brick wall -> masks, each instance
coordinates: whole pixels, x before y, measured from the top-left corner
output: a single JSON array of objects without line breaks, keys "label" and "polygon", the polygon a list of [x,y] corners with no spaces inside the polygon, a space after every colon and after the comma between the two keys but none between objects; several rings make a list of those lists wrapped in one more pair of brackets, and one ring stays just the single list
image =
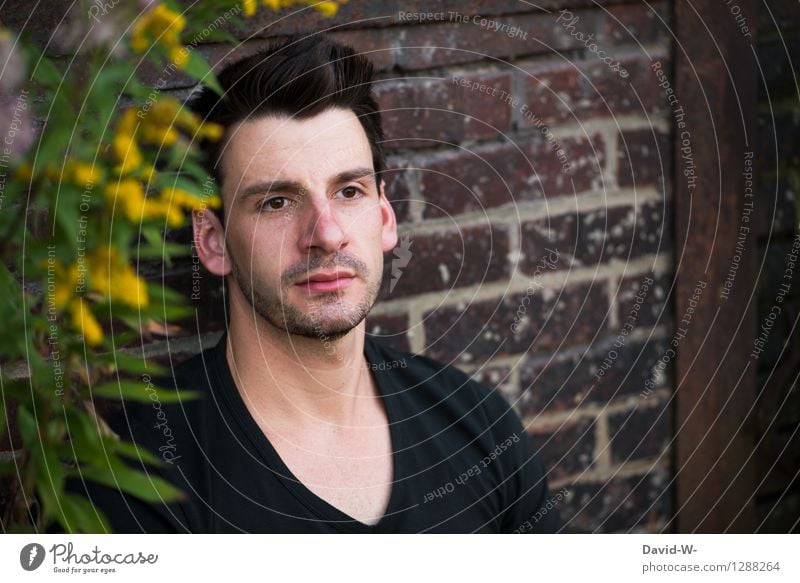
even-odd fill
[{"label": "brick wall", "polygon": [[[264,37],[333,27],[331,34],[369,55],[379,69],[376,90],[384,115],[390,169],[386,178],[410,257],[392,288],[391,265],[400,255],[388,254],[381,298],[367,322],[367,330],[395,346],[454,363],[505,396],[521,414],[550,471],[552,491],[566,490],[560,509],[569,532],[668,531],[674,507],[671,485],[671,365],[665,354],[673,333],[669,303],[673,267],[670,219],[671,127],[665,95],[650,65],[655,60],[671,71],[670,4],[579,0],[538,2],[543,11],[517,0],[486,1],[396,2],[350,0],[333,20],[323,20],[307,11],[272,25],[273,15],[261,15],[236,34],[239,46],[205,43],[197,47],[215,63],[226,62],[264,46]],[[197,314],[169,339],[173,363],[214,342],[224,327],[221,282],[201,270],[195,258],[178,263],[166,273],[166,283],[190,295],[198,285]],[[140,71],[146,79],[183,98],[192,84],[177,73],[165,77],[149,69]],[[51,5],[36,16],[43,36],[60,11]],[[166,340],[154,337],[147,350],[157,360],[168,361]],[[420,23],[419,10],[439,13],[440,19]],[[31,9],[21,4],[16,16],[8,9],[10,25]],[[146,273],[160,279],[161,266],[151,265]],[[188,242],[187,230],[174,235]]]}]

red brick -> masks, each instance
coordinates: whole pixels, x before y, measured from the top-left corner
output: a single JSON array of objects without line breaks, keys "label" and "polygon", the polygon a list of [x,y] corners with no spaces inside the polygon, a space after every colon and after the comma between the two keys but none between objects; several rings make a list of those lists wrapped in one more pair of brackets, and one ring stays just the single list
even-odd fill
[{"label": "red brick", "polygon": [[588,32],[598,31],[596,37],[603,43],[608,42],[619,45],[625,44],[636,45],[644,44],[667,43],[672,41],[669,32],[670,19],[672,7],[666,1],[648,4],[626,4],[612,5],[605,11],[601,10],[591,11],[601,17],[596,28]]},{"label": "red brick", "polygon": [[558,269],[593,266],[616,259],[625,261],[650,254],[660,254],[671,250],[671,237],[668,230],[669,226],[663,214],[663,202],[647,202],[637,209],[631,206],[620,206],[574,214],[560,215],[524,222],[522,226],[522,259],[520,263],[520,272],[533,275],[544,257],[551,253],[546,249],[553,249],[559,253]]},{"label": "red brick", "polygon": [[422,165],[420,171],[420,190],[426,203],[423,213],[424,218],[439,218],[532,200],[573,195],[577,192],[599,187],[601,172],[605,156],[605,146],[600,136],[566,138],[557,142],[565,154],[569,166],[567,172],[552,144],[539,134],[518,139],[516,144],[505,143],[480,145],[468,150],[450,151],[431,156]]},{"label": "red brick", "polygon": [[[508,355],[585,342],[593,337],[603,327],[608,309],[608,299],[601,284],[574,284],[554,291],[545,299],[538,289],[531,297],[523,293],[510,294],[498,299],[475,301],[469,304],[443,307],[426,313],[424,318],[427,345],[426,353],[440,360],[479,364],[492,357]],[[516,333],[511,330],[519,309],[525,311],[519,320]],[[522,300],[526,298],[529,303],[525,306]]]},{"label": "red brick", "polygon": [[400,351],[407,352],[411,351],[408,337],[409,331],[409,324],[407,315],[403,314],[401,315],[380,315],[368,316],[366,320],[365,329],[366,333],[371,335],[380,343]]},{"label": "red brick", "polygon": [[[645,328],[660,325],[672,325],[672,314],[670,297],[672,281],[666,275],[642,274],[623,278],[616,293],[617,305],[617,316],[621,328],[628,324],[629,317],[633,326]],[[642,300],[638,303],[639,308],[635,309],[639,294]],[[646,278],[653,280],[645,288]]]},{"label": "red brick", "polygon": [[629,461],[657,456],[666,451],[669,446],[671,427],[671,406],[668,400],[649,399],[646,407],[635,407],[626,411],[609,414],[608,427],[612,459],[616,463],[624,463]]},{"label": "red brick", "polygon": [[[400,26],[407,28],[420,25],[413,22],[400,22],[399,12],[413,13],[426,12],[445,12],[455,11],[466,14],[476,14],[491,16],[536,12],[538,8],[559,9],[563,4],[563,0],[539,0],[534,8],[530,3],[514,0],[441,0],[433,5],[422,0],[410,0],[399,6],[397,2],[386,0],[350,0],[341,6],[337,14],[331,18],[324,18],[312,9],[299,10],[294,7],[275,12],[262,8],[255,17],[245,20],[244,26],[237,30],[230,29],[239,39],[251,36],[272,36],[280,34],[315,32],[325,29],[336,29],[343,27],[360,29],[368,27]],[[570,0],[570,6],[578,8],[582,7],[613,4],[619,0]]]},{"label": "red brick", "polygon": [[673,493],[669,473],[664,468],[656,467],[646,474],[627,477],[614,477],[608,481],[598,482],[581,482],[566,486],[568,493],[560,507],[560,513],[564,527],[564,532],[583,533],[629,532],[642,529],[648,525],[670,521],[674,511]]},{"label": "red brick", "polygon": [[664,191],[669,183],[672,172],[672,146],[669,137],[655,128],[631,130],[620,133],[618,143],[618,157],[617,180],[619,185],[623,187],[632,187],[655,186]]},{"label": "red brick", "polygon": [[624,79],[601,61],[595,59],[567,62],[560,60],[537,62],[524,67],[524,104],[529,111],[521,116],[525,125],[535,127],[537,120],[546,125],[550,124],[583,122],[591,118],[650,113],[665,108],[665,102],[655,76],[649,68],[650,60],[643,56],[624,55],[619,57],[620,64],[629,72],[629,77]]},{"label": "red brick", "polygon": [[[385,256],[383,282],[381,292],[381,299],[390,299],[433,291],[447,291],[455,288],[507,279],[510,274],[508,259],[509,248],[508,235],[505,230],[490,226],[461,228],[458,232],[423,235],[401,235],[400,248],[404,236],[408,237],[411,256],[406,266],[400,266],[400,277],[392,278],[392,264],[396,261],[400,264],[402,257],[397,250]],[[396,282],[390,290],[394,278]]]},{"label": "red brick", "polygon": [[596,422],[594,418],[584,418],[579,420],[569,421],[553,426],[534,426],[531,430],[532,441],[538,455],[542,460],[549,472],[548,480],[552,481],[561,479],[571,475],[591,470],[594,463],[595,435],[595,428]]},{"label": "red brick", "polygon": [[[666,351],[666,340],[652,339],[644,342],[624,337],[622,347],[615,346],[618,334],[604,338],[588,347],[581,347],[560,351],[554,355],[535,357],[524,362],[520,368],[520,386],[519,409],[526,416],[534,416],[543,412],[566,411],[591,403],[599,404],[632,396],[639,398],[647,380],[653,378],[654,368]],[[671,385],[671,366],[666,371],[665,387]]]},{"label": "red brick", "polygon": [[465,75],[461,77],[470,83],[484,84],[497,92],[495,96],[455,84],[453,78],[436,79],[422,78],[410,78],[383,82],[375,84],[375,92],[380,106],[385,133],[387,137],[386,148],[404,148],[424,146],[438,146],[470,139],[495,138],[510,129],[511,119],[510,105],[500,98],[501,91],[510,92],[511,78],[510,73],[485,73]]}]

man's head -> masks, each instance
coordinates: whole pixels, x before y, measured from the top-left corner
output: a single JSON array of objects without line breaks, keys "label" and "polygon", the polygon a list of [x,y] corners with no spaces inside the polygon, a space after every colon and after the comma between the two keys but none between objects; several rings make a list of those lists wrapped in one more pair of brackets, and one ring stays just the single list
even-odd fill
[{"label": "man's head", "polygon": [[385,167],[381,144],[383,138],[377,106],[371,95],[372,68],[368,60],[350,49],[321,37],[275,43],[266,50],[229,66],[217,76],[224,91],[222,98],[205,87],[189,106],[204,119],[224,125],[225,135],[217,145],[205,144],[209,170],[217,181],[223,201],[222,215],[196,212],[194,219],[195,242],[201,262],[215,275],[231,276],[237,285],[230,285],[231,310],[247,306],[273,327],[301,336],[335,338],[345,334],[364,319],[376,300],[383,269],[383,253],[397,245],[396,222],[380,176]]}]

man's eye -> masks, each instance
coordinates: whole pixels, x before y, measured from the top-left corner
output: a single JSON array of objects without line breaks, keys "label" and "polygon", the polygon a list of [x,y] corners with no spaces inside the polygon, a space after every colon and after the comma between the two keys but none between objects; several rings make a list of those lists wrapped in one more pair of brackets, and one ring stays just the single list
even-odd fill
[{"label": "man's eye", "polygon": [[285,197],[279,197],[270,198],[262,202],[259,206],[260,210],[269,211],[277,211],[284,210],[289,205],[289,200]]},{"label": "man's eye", "polygon": [[356,198],[362,194],[361,190],[355,186],[347,186],[339,191],[344,198],[349,199]]}]

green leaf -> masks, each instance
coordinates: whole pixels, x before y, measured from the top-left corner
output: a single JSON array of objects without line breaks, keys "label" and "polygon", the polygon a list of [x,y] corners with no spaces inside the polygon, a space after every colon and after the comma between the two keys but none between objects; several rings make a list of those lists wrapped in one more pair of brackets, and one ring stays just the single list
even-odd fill
[{"label": "green leaf", "polygon": [[153,361],[146,361],[139,357],[128,354],[118,349],[113,353],[98,354],[97,358],[102,361],[111,364],[115,364],[119,371],[137,375],[147,374],[151,376],[164,376],[170,373],[167,368]]},{"label": "green leaf", "polygon": [[147,502],[167,502],[181,499],[185,496],[180,490],[162,478],[131,468],[116,458],[109,458],[109,463],[105,466],[83,467],[82,471],[83,477],[97,482],[101,484],[127,493]]},{"label": "green leaf", "polygon": [[191,250],[190,246],[185,244],[169,243],[164,242],[161,246],[150,245],[138,247],[138,255],[140,259],[149,260],[156,259],[165,261],[168,267],[170,267],[170,260],[176,257],[186,257],[191,255]]},{"label": "green leaf", "polygon": [[103,534],[111,532],[109,524],[103,513],[99,511],[84,497],[70,493],[60,494],[61,512],[56,513],[58,522],[67,533],[78,532],[96,534]]},{"label": "green leaf", "polygon": [[211,41],[215,41],[225,43],[229,43],[233,46],[237,46],[241,43],[236,37],[227,31],[223,29],[218,28],[208,33],[205,40]]},{"label": "green leaf", "polygon": [[56,88],[61,82],[63,77],[62,74],[54,64],[51,59],[47,58],[37,46],[33,43],[25,41],[24,44],[25,51],[29,53],[29,66],[31,78],[49,88]]},{"label": "green leaf", "polygon": [[136,461],[141,460],[142,462],[157,466],[161,466],[164,462],[157,456],[143,447],[138,447],[132,442],[114,439],[110,437],[104,437],[103,440],[109,449],[120,455]]},{"label": "green leaf", "polygon": [[34,446],[38,441],[39,432],[36,420],[32,414],[28,411],[26,407],[21,404],[20,405],[17,412],[17,417],[20,434],[23,440],[23,443],[29,447]]},{"label": "green leaf", "polygon": [[173,391],[161,389],[151,382],[123,379],[97,386],[92,389],[93,396],[97,396],[115,399],[122,399],[137,402],[158,402],[167,404],[172,403],[178,403],[184,400],[198,397],[199,393],[195,391]]},{"label": "green leaf", "polygon": [[46,442],[40,446],[34,446],[32,449],[32,463],[36,463],[40,464],[38,473],[39,475],[38,482],[58,491],[62,490],[64,481],[64,470],[61,462],[55,452],[51,449]]},{"label": "green leaf", "polygon": [[222,95],[223,91],[216,77],[207,60],[195,50],[189,50],[189,58],[183,69],[186,74],[195,79],[210,87],[220,95]]}]

